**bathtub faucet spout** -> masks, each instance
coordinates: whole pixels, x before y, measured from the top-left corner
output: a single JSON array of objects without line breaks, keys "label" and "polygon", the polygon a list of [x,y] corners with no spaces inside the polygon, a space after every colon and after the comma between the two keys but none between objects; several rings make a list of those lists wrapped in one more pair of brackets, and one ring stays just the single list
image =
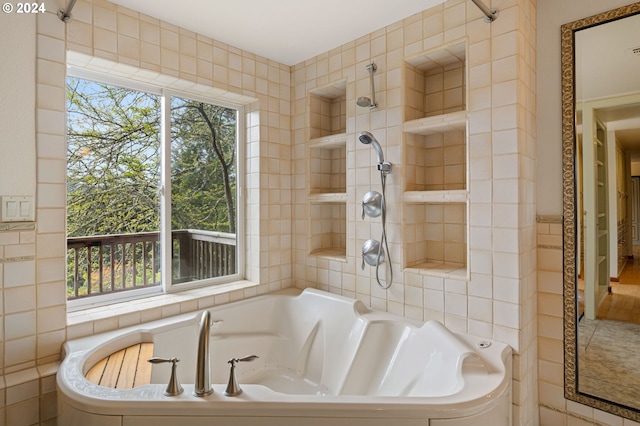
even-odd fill
[{"label": "bathtub faucet spout", "polygon": [[195,382],[193,394],[194,396],[201,397],[211,394],[213,391],[210,381],[209,362],[209,339],[211,322],[210,313],[209,311],[204,311],[201,317],[199,329]]}]

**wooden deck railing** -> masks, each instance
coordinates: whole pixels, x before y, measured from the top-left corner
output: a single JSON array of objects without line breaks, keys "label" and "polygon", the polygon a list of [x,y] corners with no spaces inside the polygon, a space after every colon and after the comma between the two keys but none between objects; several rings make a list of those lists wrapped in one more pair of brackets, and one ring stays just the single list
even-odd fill
[{"label": "wooden deck railing", "polygon": [[173,231],[173,282],[178,283],[233,274],[236,272],[236,238],[235,234],[208,231],[190,230]]},{"label": "wooden deck railing", "polygon": [[[158,232],[145,232],[141,233],[67,238],[67,298],[72,299],[160,285],[160,245]],[[172,232],[173,283],[178,283],[233,274],[236,272],[235,251],[235,234],[196,230],[180,230]]]}]

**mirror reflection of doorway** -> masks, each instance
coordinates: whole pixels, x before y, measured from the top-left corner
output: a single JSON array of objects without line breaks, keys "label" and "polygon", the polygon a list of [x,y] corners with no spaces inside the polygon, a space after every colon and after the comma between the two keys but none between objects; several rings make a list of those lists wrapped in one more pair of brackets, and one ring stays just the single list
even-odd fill
[{"label": "mirror reflection of doorway", "polygon": [[[640,323],[640,215],[640,153],[624,134],[608,133],[607,137],[612,143],[608,164],[610,168],[608,191],[608,210],[611,215],[609,248],[611,256],[609,290],[597,305],[595,317],[581,316],[578,331],[578,357],[579,391],[602,398],[610,398],[626,406],[640,408],[636,389],[640,379],[640,370],[637,355],[640,350],[640,337],[637,328]],[[624,341],[625,345],[612,345],[612,338]],[[640,141],[638,137],[632,137],[631,141]],[[579,284],[583,292],[585,287],[583,282]]]},{"label": "mirror reflection of doorway", "polygon": [[[632,243],[640,241],[640,220],[632,220],[632,203],[636,203],[634,217],[640,219],[638,191],[640,180],[636,180],[636,194],[632,202],[632,176],[640,176],[640,88],[638,79],[640,63],[628,47],[637,46],[638,34],[640,14],[629,17],[594,26],[585,20],[579,30],[573,33],[574,49],[574,107],[562,122],[568,127],[569,119],[574,120],[576,134],[574,139],[564,141],[575,145],[574,174],[575,206],[565,212],[573,215],[565,217],[571,227],[569,234],[575,233],[569,264],[565,263],[565,272],[575,267],[579,297],[575,339],[573,333],[565,334],[565,347],[567,356],[566,398],[599,408],[601,402],[611,401],[620,406],[629,407],[640,414],[638,388],[640,381],[640,324],[630,321],[638,321],[640,277],[640,245]],[[565,284],[565,307],[575,302],[566,296],[574,290],[572,276]],[[575,375],[570,367],[575,360]],[[563,26],[563,40],[568,36]]]},{"label": "mirror reflection of doorway", "polygon": [[[578,202],[583,215],[578,218],[580,234],[578,242],[580,257],[587,256],[579,262],[579,315],[592,320],[601,319],[640,323],[640,94],[631,95],[580,103],[578,146],[583,149],[577,151],[576,164],[583,173],[577,174],[577,184],[580,196]],[[597,141],[604,142],[606,156],[598,158]],[[602,244],[605,232],[609,234],[606,247]],[[593,268],[604,260],[608,265],[601,268]],[[597,170],[591,171],[591,164],[598,164]],[[604,170],[604,179],[600,174],[600,170]],[[604,196],[599,195],[605,187]]]},{"label": "mirror reflection of doorway", "polygon": [[638,225],[638,214],[640,211],[640,176],[632,176],[630,192],[631,218],[630,237],[632,241],[632,254],[628,258],[618,278],[617,283],[614,279],[611,284],[611,294],[605,298],[598,310],[598,318],[612,320],[637,323],[640,324],[640,228]]}]

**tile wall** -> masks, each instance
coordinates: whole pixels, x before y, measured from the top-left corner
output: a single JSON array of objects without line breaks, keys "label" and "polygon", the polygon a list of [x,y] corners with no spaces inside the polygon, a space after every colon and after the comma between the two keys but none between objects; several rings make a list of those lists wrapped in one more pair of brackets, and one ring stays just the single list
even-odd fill
[{"label": "tile wall", "polygon": [[[0,337],[0,425],[55,424],[55,372],[63,340],[260,294],[291,286],[290,129],[290,67],[257,56],[102,0],[80,0],[73,9],[73,21],[64,25],[54,12],[66,6],[63,1],[47,0],[47,13],[37,15],[36,78],[37,220],[29,229],[0,229],[0,275],[6,309],[1,312],[4,333]],[[246,276],[257,285],[240,283],[224,294],[192,292],[188,297],[167,297],[155,303],[136,303],[67,316],[65,296],[65,185],[66,163],[65,120],[65,79],[67,61],[121,77],[161,83],[188,92],[204,94],[244,104],[246,127]]]},{"label": "tile wall", "polygon": [[438,133],[421,137],[411,134],[406,135],[405,173],[407,174],[405,189],[411,191],[440,190],[449,190],[466,189],[467,175],[465,130],[452,130],[442,133]]},{"label": "tile wall", "polygon": [[[38,424],[41,420],[44,424],[55,424],[56,410],[55,377],[56,365],[54,361],[59,358],[59,344],[55,340],[64,339],[65,318],[58,315],[56,306],[64,303],[64,293],[60,294],[56,292],[54,287],[45,282],[42,286],[36,286],[35,258],[36,254],[36,226],[32,224],[3,224],[0,228],[0,298],[0,362],[0,425]],[[43,360],[37,364],[36,359],[39,354]]]},{"label": "tile wall", "polygon": [[[133,309],[123,320],[115,311],[100,319],[71,321],[69,329],[64,301],[64,177],[65,173],[64,104],[65,50],[96,58],[92,65],[129,78],[160,79],[195,90],[213,86],[217,95],[247,99],[247,277],[262,284],[211,298],[206,303],[221,303],[290,286],[314,286],[359,298],[372,306],[417,319],[439,318],[451,328],[505,341],[514,347],[514,424],[572,425],[595,421],[621,426],[622,420],[565,401],[562,396],[561,277],[561,251],[540,242],[556,239],[558,230],[554,224],[537,224],[537,257],[533,198],[535,175],[535,62],[536,0],[493,0],[491,6],[500,9],[500,19],[489,25],[471,2],[452,0],[290,68],[101,0],[80,0],[74,10],[74,22],[65,26],[51,12],[37,17],[37,81],[38,221],[32,229],[1,229],[0,234],[0,272],[4,301],[0,345],[0,425],[55,424],[55,366],[63,340],[200,307],[197,300],[176,301],[167,308],[149,306]],[[359,251],[362,240],[380,235],[379,222],[359,220],[359,201],[364,192],[379,187],[379,174],[371,167],[375,158],[370,148],[357,143],[355,135],[363,129],[375,133],[389,161],[400,166],[404,160],[401,125],[405,115],[403,60],[459,39],[467,41],[468,80],[453,75],[445,80],[468,85],[468,175],[463,178],[470,193],[467,233],[470,281],[402,271],[411,248],[406,217],[427,215],[420,209],[407,208],[401,198],[410,168],[398,166],[388,180],[389,204],[405,207],[389,212],[389,236],[397,283],[386,293],[372,285],[372,270],[359,271]],[[347,253],[346,261],[311,257],[307,207],[307,91],[345,80],[345,99],[318,119],[348,135],[345,162],[343,187],[348,201],[334,213],[346,225],[332,232]],[[367,64],[373,59],[377,63],[376,86],[379,110],[356,108],[355,98],[369,95]],[[65,6],[61,0],[47,0],[47,10],[54,11]],[[335,123],[337,108],[345,108],[346,123]],[[541,408],[538,420],[538,384]]]},{"label": "tile wall", "polygon": [[[535,200],[535,67],[536,1],[502,0],[491,3],[500,10],[500,19],[488,25],[472,2],[451,0],[310,59],[292,68],[294,278],[297,287],[315,287],[360,299],[369,306],[417,319],[438,319],[450,328],[507,342],[514,347],[514,425],[537,425],[537,388]],[[334,247],[342,256],[329,251],[314,251],[314,230],[336,228],[336,216],[324,212],[310,188],[308,148],[318,144],[308,127],[313,117],[309,101],[310,94],[325,87],[339,87],[345,82],[346,106],[346,248]],[[361,269],[361,245],[369,238],[381,239],[380,218],[361,220],[361,199],[368,190],[382,190],[374,150],[356,140],[359,131],[370,131],[381,144],[386,158],[394,167],[387,179],[387,230],[395,282],[387,292],[375,284],[375,268]],[[441,136],[415,138],[403,132],[403,121],[467,109],[468,125]],[[469,190],[469,203],[403,203],[403,190]],[[378,109],[356,107],[356,98],[370,95],[368,66],[373,60],[378,68],[374,76]],[[429,52],[445,46],[464,60],[438,71]],[[444,259],[452,265],[461,264],[463,275],[430,273],[414,266]],[[416,164],[427,140],[430,164]],[[345,203],[333,203],[334,208],[345,209]],[[436,186],[427,189],[425,181]],[[434,238],[420,238],[427,233]]]},{"label": "tile wall", "polygon": [[[437,59],[428,59],[423,56],[407,59],[405,67],[405,78],[407,90],[405,92],[406,99],[405,120],[442,114],[448,112],[464,110],[466,102],[466,73],[464,67],[464,61],[461,57],[451,63],[451,58],[445,63]],[[465,44],[458,44],[447,50],[449,55],[455,58],[465,51]]]},{"label": "tile wall", "polygon": [[537,234],[538,256],[538,360],[540,407],[540,424],[552,426],[580,426],[585,425],[630,426],[638,426],[639,423],[564,399],[564,357],[563,334],[563,279],[562,224],[560,216],[538,216]]}]

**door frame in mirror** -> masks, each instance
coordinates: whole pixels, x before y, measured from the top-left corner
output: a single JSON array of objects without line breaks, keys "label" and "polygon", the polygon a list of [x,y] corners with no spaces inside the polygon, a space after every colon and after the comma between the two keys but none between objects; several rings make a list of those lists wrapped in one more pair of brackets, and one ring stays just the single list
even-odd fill
[{"label": "door frame in mirror", "polygon": [[577,252],[576,241],[577,230],[576,211],[576,189],[575,156],[576,152],[575,79],[575,32],[640,13],[640,2],[632,4],[562,25],[561,30],[562,116],[563,232],[563,275],[564,287],[563,291],[564,307],[564,356],[565,398],[609,413],[640,422],[640,410],[578,392],[577,333],[577,282],[576,259]]}]

